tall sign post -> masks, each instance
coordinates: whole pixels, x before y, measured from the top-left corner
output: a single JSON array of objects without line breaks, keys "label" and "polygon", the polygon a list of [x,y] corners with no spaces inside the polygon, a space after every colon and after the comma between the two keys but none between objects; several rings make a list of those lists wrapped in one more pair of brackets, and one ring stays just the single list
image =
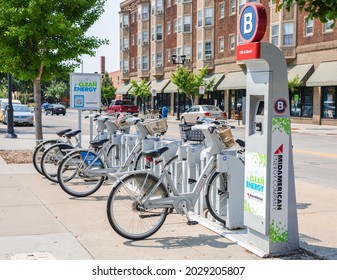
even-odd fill
[{"label": "tall sign post", "polygon": [[267,17],[264,5],[257,3],[248,3],[243,8],[238,21],[238,32],[244,44],[237,47],[237,60],[246,64],[247,70],[246,117],[246,128],[245,137],[246,141],[244,201],[244,223],[247,227],[247,242],[269,255],[282,255],[291,253],[299,249],[299,244],[294,174],[290,120],[287,74],[287,66],[283,53],[274,44],[260,42],[264,35],[266,29]]},{"label": "tall sign post", "polygon": [[[101,78],[100,74],[95,73],[91,74],[83,73],[70,73],[70,108],[78,110],[78,129],[81,129],[81,125],[82,121],[81,118],[81,114],[82,110],[99,110],[101,106]],[[90,140],[92,135],[92,131],[90,131]],[[81,144],[81,133],[80,135],[79,140]],[[90,126],[90,130],[92,130],[92,126]]]}]

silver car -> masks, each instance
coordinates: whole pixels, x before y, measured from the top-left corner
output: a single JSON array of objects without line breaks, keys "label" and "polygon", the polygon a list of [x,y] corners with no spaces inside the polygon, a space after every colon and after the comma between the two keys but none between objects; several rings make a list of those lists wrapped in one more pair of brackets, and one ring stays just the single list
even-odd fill
[{"label": "silver car", "polygon": [[[33,126],[34,124],[34,115],[30,110],[27,105],[15,104],[13,104],[13,120],[14,124],[25,124]],[[8,104],[5,109],[5,112],[3,118],[3,123],[6,124],[7,124],[8,120]]]},{"label": "silver car", "polygon": [[181,123],[184,124],[188,123],[189,124],[195,124],[199,118],[203,118],[204,117],[216,120],[226,120],[227,118],[227,114],[219,108],[217,106],[211,105],[194,105],[181,115]]}]

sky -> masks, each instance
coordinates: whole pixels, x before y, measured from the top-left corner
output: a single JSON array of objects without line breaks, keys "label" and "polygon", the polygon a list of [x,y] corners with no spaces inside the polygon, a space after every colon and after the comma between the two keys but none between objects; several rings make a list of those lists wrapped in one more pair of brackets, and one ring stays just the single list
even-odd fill
[{"label": "sky", "polygon": [[[100,72],[100,57],[105,55],[105,69],[107,72],[111,72],[119,70],[119,19],[120,3],[125,0],[107,0],[105,6],[105,11],[102,15],[100,19],[88,30],[87,35],[91,36],[95,36],[101,39],[109,39],[109,45],[104,45],[97,49],[95,57],[85,56],[82,57],[83,61],[83,73],[89,73]],[[78,73],[82,72],[82,67],[80,67],[74,70]]]}]

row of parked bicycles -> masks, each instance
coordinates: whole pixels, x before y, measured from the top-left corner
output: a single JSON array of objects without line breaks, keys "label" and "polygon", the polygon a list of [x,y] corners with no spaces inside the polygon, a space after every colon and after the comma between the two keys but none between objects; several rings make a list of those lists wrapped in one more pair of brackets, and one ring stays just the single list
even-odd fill
[{"label": "row of parked bicycles", "polygon": [[[114,231],[125,238],[133,240],[145,239],[155,233],[163,224],[168,214],[177,213],[187,216],[187,224],[192,225],[198,223],[190,218],[190,213],[201,194],[205,194],[204,198],[209,212],[215,219],[225,225],[226,221],[226,207],[228,195],[227,186],[227,173],[217,171],[218,154],[224,154],[229,149],[235,149],[240,154],[244,155],[244,141],[234,140],[231,130],[227,123],[205,119],[195,125],[179,124],[181,135],[181,146],[188,141],[196,141],[208,147],[210,156],[197,179],[191,179],[186,183],[194,186],[190,191],[183,191],[182,185],[182,177],[181,162],[187,159],[176,151],[180,143],[173,145],[163,145],[156,148],[146,149],[148,141],[157,142],[164,142],[164,135],[168,127],[166,118],[152,117],[136,117],[126,114],[116,116],[96,115],[92,116],[96,125],[96,135],[87,148],[82,148],[78,138],[79,130],[73,131],[68,129],[57,132],[57,139],[43,141],[36,146],[33,157],[33,163],[36,170],[51,181],[59,184],[63,191],[72,196],[80,198],[94,194],[104,183],[112,186],[107,202],[107,214],[109,222]],[[125,135],[133,136],[135,140],[126,150],[123,146],[123,139]],[[131,129],[136,132],[130,134]]]}]

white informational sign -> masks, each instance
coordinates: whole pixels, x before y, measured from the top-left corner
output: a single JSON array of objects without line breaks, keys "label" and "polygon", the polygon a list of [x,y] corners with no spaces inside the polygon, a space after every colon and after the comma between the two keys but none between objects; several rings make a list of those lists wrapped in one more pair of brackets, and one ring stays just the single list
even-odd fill
[{"label": "white informational sign", "polygon": [[93,73],[95,74],[79,73],[70,73],[70,106],[72,109],[85,110],[99,110],[101,106],[101,78],[99,74]]},{"label": "white informational sign", "polygon": [[203,94],[201,95],[205,94],[205,86],[199,86],[199,94]]}]

